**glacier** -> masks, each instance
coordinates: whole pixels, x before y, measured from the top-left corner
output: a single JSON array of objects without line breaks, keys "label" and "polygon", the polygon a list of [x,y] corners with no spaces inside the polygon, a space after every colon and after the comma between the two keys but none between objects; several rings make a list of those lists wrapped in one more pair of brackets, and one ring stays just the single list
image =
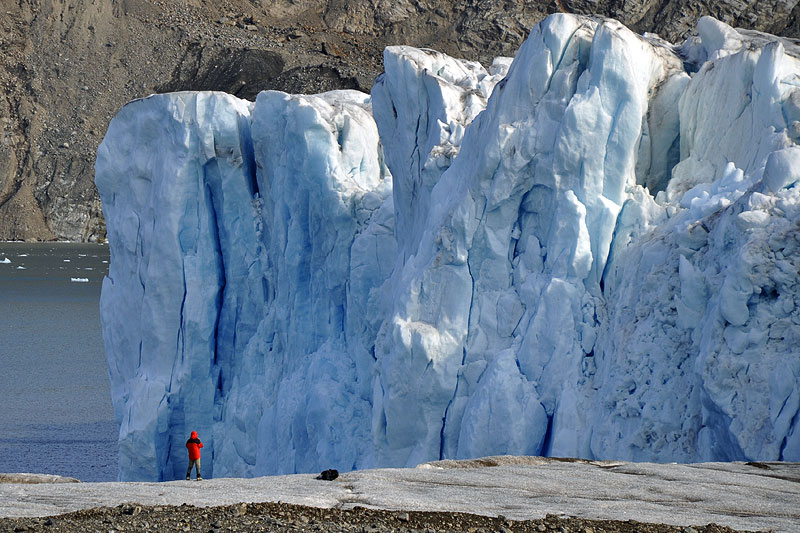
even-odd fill
[{"label": "glacier", "polygon": [[101,294],[101,317],[119,437],[121,480],[181,480],[185,470],[185,437],[195,429],[205,443],[204,475],[222,477],[416,465],[424,461],[508,454],[653,461],[800,460],[800,47],[790,40],[730,27],[708,16],[699,20],[696,35],[675,46],[652,34],[636,35],[615,20],[555,13],[535,26],[514,58],[498,58],[489,68],[430,50],[395,45],[384,52],[385,69],[369,95],[352,90],[300,96],[265,90],[251,103],[223,93],[191,92],[156,95],[127,104],[112,121],[98,152],[95,171],[107,223],[112,262]]}]

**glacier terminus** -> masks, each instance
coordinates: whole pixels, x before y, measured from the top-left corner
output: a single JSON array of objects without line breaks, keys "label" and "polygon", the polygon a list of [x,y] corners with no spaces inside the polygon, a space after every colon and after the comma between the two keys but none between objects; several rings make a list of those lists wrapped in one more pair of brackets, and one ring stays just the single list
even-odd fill
[{"label": "glacier terminus", "polygon": [[513,454],[666,462],[800,459],[800,45],[787,39],[730,27],[710,17],[699,19],[696,36],[676,45],[649,34],[637,35],[614,20],[555,13],[534,27],[515,58],[499,58],[488,68],[430,50],[399,46],[385,49],[385,69],[369,95],[352,90],[300,96],[265,90],[252,103],[223,93],[189,92],[156,95],[126,104],[113,120],[97,154],[96,183],[103,202],[112,259],[101,297],[102,325],[119,434],[121,480],[181,480],[186,466],[184,441],[196,429],[204,442],[205,476],[243,476],[414,465],[430,460]]}]

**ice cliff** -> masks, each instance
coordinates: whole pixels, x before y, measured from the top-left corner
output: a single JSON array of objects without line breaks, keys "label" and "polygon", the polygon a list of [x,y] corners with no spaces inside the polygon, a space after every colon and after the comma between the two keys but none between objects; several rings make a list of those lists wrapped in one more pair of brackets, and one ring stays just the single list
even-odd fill
[{"label": "ice cliff", "polygon": [[175,93],[134,101],[119,111],[97,153],[96,180],[108,225],[112,262],[102,293],[101,312],[116,416],[120,424],[120,478],[126,480],[181,478],[185,468],[184,442],[192,429],[204,440],[204,475],[237,476],[415,464],[433,459],[505,454],[531,454],[658,461],[749,460],[800,460],[800,86],[800,48],[770,35],[735,30],[711,18],[700,19],[696,36],[679,45],[632,33],[616,21],[555,14],[535,27],[514,60],[499,58],[489,69],[427,50],[391,46],[371,96],[351,91],[302,96],[263,91],[253,104],[222,93]]}]

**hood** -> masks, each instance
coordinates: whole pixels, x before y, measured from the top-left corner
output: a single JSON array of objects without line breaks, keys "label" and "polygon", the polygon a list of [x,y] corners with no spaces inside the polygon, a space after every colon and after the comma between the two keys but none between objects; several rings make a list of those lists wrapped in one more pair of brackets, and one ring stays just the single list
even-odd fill
[{"label": "hood", "polygon": [[191,434],[191,438],[193,439],[197,439],[198,437],[198,435],[196,431],[192,431]]}]

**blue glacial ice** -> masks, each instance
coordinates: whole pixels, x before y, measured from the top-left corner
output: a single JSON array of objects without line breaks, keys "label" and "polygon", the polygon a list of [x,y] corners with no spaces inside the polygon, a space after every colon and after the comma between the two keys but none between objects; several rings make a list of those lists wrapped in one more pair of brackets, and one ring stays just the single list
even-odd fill
[{"label": "blue glacial ice", "polygon": [[107,222],[112,261],[103,286],[101,312],[115,414],[120,426],[120,478],[127,481],[180,479],[185,468],[185,440],[192,429],[204,440],[204,474],[220,477],[412,465],[434,459],[516,454],[655,461],[744,460],[800,460],[800,142],[800,48],[771,35],[735,30],[707,16],[698,22],[698,34],[680,45],[633,33],[614,20],[556,14],[536,25],[514,59],[498,58],[489,69],[429,50],[398,46],[384,51],[385,70],[369,95],[350,90],[307,96],[262,91],[254,103],[212,91],[165,94],[131,102],[114,118],[98,151],[96,178]]}]

